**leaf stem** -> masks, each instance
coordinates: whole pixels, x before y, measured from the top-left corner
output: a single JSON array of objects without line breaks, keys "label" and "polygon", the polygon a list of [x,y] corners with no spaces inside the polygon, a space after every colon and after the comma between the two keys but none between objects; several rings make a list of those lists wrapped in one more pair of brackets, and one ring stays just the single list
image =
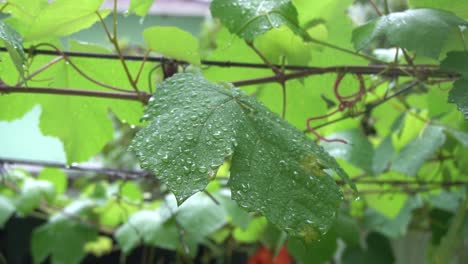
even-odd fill
[{"label": "leaf stem", "polygon": [[383,16],[382,12],[381,12],[376,4],[373,0],[369,0],[369,1],[373,8],[379,16]]},{"label": "leaf stem", "polygon": [[129,70],[117,39],[117,27],[116,10],[117,2],[118,1],[114,0],[114,11],[113,15],[114,21],[114,29],[113,27],[114,33],[112,37],[110,33],[110,32],[102,17],[98,11],[96,11],[96,15],[97,14],[109,40],[114,47],[117,53],[119,59],[124,69],[124,71],[130,84],[136,93],[138,94],[140,93],[135,81],[134,80]]}]

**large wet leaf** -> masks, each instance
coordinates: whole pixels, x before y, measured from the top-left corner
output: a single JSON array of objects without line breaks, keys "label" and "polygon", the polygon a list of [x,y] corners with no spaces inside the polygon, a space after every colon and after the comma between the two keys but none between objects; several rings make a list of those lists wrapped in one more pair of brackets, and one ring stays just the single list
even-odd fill
[{"label": "large wet leaf", "polygon": [[257,36],[261,35],[270,30],[285,25],[289,27],[294,32],[300,35],[304,33],[299,26],[297,10],[290,0],[214,0],[211,5],[211,12],[213,16],[220,19],[223,25],[227,27],[229,31],[248,41],[254,40]]},{"label": "large wet leaf", "polygon": [[242,207],[248,210],[260,212],[276,225],[286,230],[291,234],[304,237],[307,241],[314,239],[329,228],[333,221],[341,199],[341,194],[332,177],[326,172],[334,171],[347,180],[347,175],[327,153],[304,135],[254,99],[234,87],[212,84],[199,75],[189,74],[178,74],[164,82],[158,89],[153,100],[149,103],[144,119],[149,121],[149,125],[141,130],[134,139],[131,147],[140,159],[142,167],[153,171],[175,194],[180,203],[196,192],[203,190],[226,158],[231,157],[231,175],[229,183],[232,193],[232,198]]},{"label": "large wet leaf", "polygon": [[450,35],[460,30],[459,26],[467,25],[466,21],[456,16],[452,13],[445,11],[425,8],[423,9],[413,9],[402,12],[393,13],[373,20],[364,25],[359,27],[354,30],[352,40],[357,50],[361,50],[377,39],[384,38],[388,41],[390,45],[399,46],[416,52],[421,55],[432,57],[437,59],[441,51]]}]

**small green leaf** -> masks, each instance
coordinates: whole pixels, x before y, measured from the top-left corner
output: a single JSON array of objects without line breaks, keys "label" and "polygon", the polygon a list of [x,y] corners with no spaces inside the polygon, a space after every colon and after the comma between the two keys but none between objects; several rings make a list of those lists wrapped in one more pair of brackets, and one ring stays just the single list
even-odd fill
[{"label": "small green leaf", "polygon": [[355,130],[350,130],[333,134],[327,137],[337,139],[342,139],[348,142],[348,144],[345,144],[337,142],[322,142],[321,144],[327,152],[334,157],[343,159],[367,172],[372,174],[373,170],[372,167],[374,154],[374,150],[372,145],[359,129],[353,129]]},{"label": "small green leaf", "polygon": [[373,158],[373,171],[375,175],[377,175],[381,173],[387,169],[389,167],[392,160],[395,152],[392,142],[392,138],[388,135],[380,144],[376,149]]},{"label": "small green leaf", "polygon": [[226,158],[232,155],[230,181],[232,197],[242,207],[248,210],[262,213],[273,223],[291,234],[312,240],[325,233],[332,223],[341,199],[341,193],[334,181],[324,170],[328,168],[347,180],[347,176],[334,159],[301,132],[297,130],[261,104],[234,87],[230,90],[223,86],[210,83],[201,76],[192,74],[177,74],[160,85],[153,100],[149,104],[143,119],[150,121],[148,126],[139,131],[130,147],[139,157],[142,167],[154,172],[175,193],[179,204],[194,193],[204,190],[211,179]]},{"label": "small green leaf", "polygon": [[130,5],[128,12],[130,13],[134,13],[139,16],[144,17],[146,16],[153,3],[156,0],[131,0]]},{"label": "small green leaf", "polygon": [[[180,232],[184,232],[184,237],[193,255],[196,244],[202,241],[210,234],[219,229],[226,224],[227,218],[223,208],[214,203],[211,198],[202,193],[200,193],[188,199],[181,207],[168,209],[166,205],[154,211],[144,210],[138,212],[131,217],[128,222],[121,226],[115,233],[115,237],[125,254],[127,254],[142,242],[146,245],[150,245],[172,250],[181,249]],[[177,225],[173,218],[173,217],[177,218]]]},{"label": "small green leaf", "polygon": [[11,27],[0,20],[0,38],[7,49],[10,56],[15,66],[21,77],[24,77],[24,68],[26,60],[26,56],[23,49],[22,41],[22,36]]},{"label": "small green leaf", "polygon": [[468,51],[454,51],[447,53],[447,57],[441,62],[440,67],[442,70],[458,72],[459,73],[464,77],[462,78],[468,79]]},{"label": "small green leaf", "polygon": [[314,241],[309,243],[305,243],[297,238],[293,238],[288,241],[287,246],[289,253],[302,263],[325,263],[332,259],[336,251],[337,247],[337,235],[334,229],[332,229],[319,240],[321,241]]},{"label": "small green leaf", "polygon": [[0,196],[0,229],[3,228],[4,225],[13,214],[15,212],[15,208],[12,202],[7,198],[3,196]]},{"label": "small green leaf", "polygon": [[260,238],[263,234],[266,228],[267,228],[268,222],[265,217],[257,217],[257,218],[252,219],[246,228],[238,227],[236,228],[233,233],[233,237],[238,241],[245,243],[252,243],[259,240]]},{"label": "small green leaf", "polygon": [[398,155],[393,162],[391,169],[407,175],[414,176],[422,165],[433,156],[436,151],[443,145],[446,139],[443,127],[435,126],[430,125],[425,128],[422,134],[406,145]]},{"label": "small green leaf", "polygon": [[462,113],[463,114],[465,119],[468,119],[468,79],[461,79],[456,81],[453,85],[453,89],[451,89],[449,93],[448,102],[456,104],[458,108]]},{"label": "small green leaf", "polygon": [[459,26],[467,25],[467,22],[451,13],[446,11],[431,9],[412,9],[402,12],[396,12],[373,20],[364,25],[357,28],[353,31],[352,41],[358,51],[368,46],[373,41],[380,38],[385,38],[391,45],[409,49],[414,51],[421,55],[428,56],[437,59],[443,47],[450,35],[460,30]]},{"label": "small green leaf", "polygon": [[294,35],[294,34],[289,28],[282,26],[282,27],[273,29],[265,34],[258,37],[255,41],[255,45],[271,63],[282,64],[284,56],[286,64],[299,65],[307,65],[311,58],[310,53],[310,46],[299,37]]},{"label": "small green leaf", "polygon": [[65,173],[61,170],[60,169],[48,168],[43,169],[37,178],[40,180],[44,180],[49,182],[52,183],[55,189],[55,193],[58,194],[62,194],[66,191],[67,187],[67,177]]},{"label": "small green leaf", "polygon": [[65,208],[63,213],[59,213],[51,217],[47,223],[35,229],[32,235],[31,242],[31,249],[34,263],[42,263],[47,256],[51,255],[52,263],[68,263],[72,264],[79,263],[86,254],[84,250],[85,243],[96,240],[97,236],[97,232],[96,228],[84,222],[79,221],[69,215],[77,217],[84,217],[89,214],[94,205],[91,201],[84,201],[80,200],[73,203]]},{"label": "small green leaf", "polygon": [[85,252],[90,253],[96,256],[100,257],[106,254],[108,254],[112,252],[112,239],[106,236],[99,236],[96,241],[87,242],[84,247],[85,251]]},{"label": "small green leaf", "polygon": [[24,214],[28,214],[38,206],[43,199],[48,201],[52,201],[55,195],[55,191],[54,186],[50,182],[43,180],[39,180],[28,178],[24,181],[22,186],[20,195],[16,199],[15,203],[18,211]]},{"label": "small green leaf", "polygon": [[393,251],[392,246],[388,238],[378,233],[373,232],[368,235],[366,239],[366,245],[365,249],[358,246],[347,247],[343,254],[342,259],[344,264],[372,264],[374,263],[391,264],[395,262],[395,257]]},{"label": "small green leaf", "polygon": [[364,216],[364,221],[363,223],[365,228],[370,230],[374,230],[384,235],[389,237],[394,238],[400,237],[406,234],[409,225],[412,218],[412,213],[414,209],[420,208],[423,204],[423,200],[418,196],[413,197],[409,197],[406,202],[405,206],[401,209],[397,216],[393,219],[388,218],[373,209],[367,209]]},{"label": "small green leaf", "polygon": [[299,26],[297,10],[290,0],[253,0],[249,1],[241,0],[214,0],[211,4],[211,12],[213,16],[220,19],[223,25],[227,27],[231,33],[235,34],[248,41],[253,41],[257,36],[261,35],[270,30],[285,25],[287,26],[295,33],[302,36],[304,33]]},{"label": "small green leaf", "polygon": [[189,33],[176,27],[168,27],[156,26],[145,29],[143,33],[144,39],[149,49],[168,57],[180,60],[184,60],[196,65],[200,65],[200,57],[198,52],[199,48],[198,40]]}]

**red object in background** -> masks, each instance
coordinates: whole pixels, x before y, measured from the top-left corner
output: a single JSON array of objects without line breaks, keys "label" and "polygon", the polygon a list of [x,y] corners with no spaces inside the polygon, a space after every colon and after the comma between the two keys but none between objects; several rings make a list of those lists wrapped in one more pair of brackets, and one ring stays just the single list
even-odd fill
[{"label": "red object in background", "polygon": [[292,259],[289,255],[286,247],[284,245],[281,249],[278,255],[277,255],[274,259],[271,251],[267,248],[263,246],[261,246],[255,253],[255,254],[250,257],[247,263],[248,264],[291,264],[293,263]]}]

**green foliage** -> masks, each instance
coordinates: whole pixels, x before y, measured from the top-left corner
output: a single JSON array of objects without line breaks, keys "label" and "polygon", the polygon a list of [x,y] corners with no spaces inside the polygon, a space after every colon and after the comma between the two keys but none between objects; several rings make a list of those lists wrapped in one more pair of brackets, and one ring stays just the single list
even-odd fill
[{"label": "green foliage", "polygon": [[297,34],[302,35],[303,33],[298,24],[297,11],[290,0],[267,1],[261,0],[246,1],[244,0],[214,0],[211,5],[211,11],[213,16],[220,19],[223,24],[228,28],[230,32],[239,36],[247,41],[251,41],[270,30],[284,25],[288,26],[291,30]]},{"label": "green foliage", "polygon": [[366,24],[355,29],[352,39],[355,45],[356,49],[360,50],[368,46],[373,41],[380,38],[384,38],[391,45],[409,49],[423,55],[437,59],[439,56],[450,34],[460,34],[459,26],[466,26],[467,22],[449,12],[440,10],[428,9],[411,9],[403,12],[393,13],[388,15],[371,21]]},{"label": "green foliage", "polygon": [[22,45],[23,40],[21,35],[16,32],[13,28],[6,24],[2,21],[0,21],[0,38],[7,49],[12,60],[16,68],[20,74],[20,76],[24,76],[24,69],[26,61],[26,56],[23,50]]},{"label": "green foliage", "polygon": [[97,238],[97,232],[95,228],[88,223],[79,222],[79,217],[83,217],[90,213],[90,210],[93,206],[93,202],[86,200],[74,202],[64,209],[63,213],[59,213],[51,217],[46,224],[36,229],[32,236],[31,245],[32,255],[35,263],[42,263],[48,255],[51,255],[52,263],[80,263],[80,261],[85,255],[84,247],[87,241],[92,241]]},{"label": "green foliage", "polygon": [[154,1],[155,0],[131,0],[130,2],[130,6],[128,12],[130,13],[134,13],[139,16],[144,17],[146,16]]},{"label": "green foliage", "polygon": [[[175,27],[152,27],[144,30],[143,35],[146,43],[149,49],[161,54],[175,59],[184,60],[196,65],[199,65],[200,58],[198,53],[199,47],[198,40],[194,38],[191,34]],[[160,40],[164,38],[164,42]]]},{"label": "green foliage", "polygon": [[[171,251],[182,261],[230,262],[229,256],[242,252],[254,252],[257,246],[268,248],[273,256],[285,247],[296,262],[305,263],[391,263],[401,261],[401,247],[392,247],[389,241],[409,238],[415,230],[432,239],[417,242],[421,257],[437,263],[451,262],[456,255],[461,264],[467,262],[457,250],[467,236],[466,205],[466,184],[468,180],[468,125],[468,95],[467,34],[468,1],[421,0],[397,1],[362,1],[254,0],[213,0],[210,7],[213,20],[207,21],[200,41],[197,33],[167,26],[135,27],[131,31],[141,31],[145,45],[121,37],[127,20],[116,13],[105,19],[113,10],[101,10],[102,0],[8,0],[0,4],[0,42],[2,54],[0,64],[0,146],[20,151],[28,148],[27,143],[14,147],[1,130],[15,127],[17,120],[30,110],[41,111],[38,127],[43,134],[61,140],[67,163],[38,170],[9,161],[0,150],[0,228],[10,237],[20,238],[22,233],[11,230],[20,218],[39,218],[44,220],[27,242],[35,263],[80,263],[88,253],[100,258],[117,249],[122,252],[121,262],[141,248],[143,263],[164,262],[152,253],[155,247]],[[145,17],[154,0],[132,0],[124,14]],[[83,36],[96,29],[101,33],[93,41],[109,40],[106,47],[81,42]],[[20,129],[12,133],[23,139],[30,133]],[[373,57],[384,53],[385,64]],[[119,170],[102,169],[93,166],[108,166]],[[90,161],[82,166],[73,163]],[[140,167],[147,171],[131,171]]]},{"label": "green foliage", "polygon": [[[203,190],[227,157],[232,157],[230,184],[233,197],[241,207],[262,213],[271,221],[292,234],[312,241],[327,230],[333,221],[341,195],[336,185],[323,169],[331,169],[347,180],[346,175],[330,156],[299,132],[263,106],[234,87],[227,89],[223,86],[210,83],[200,76],[189,74],[180,74],[161,83],[143,118],[151,123],[137,134],[131,148],[138,156],[143,167],[152,171],[162,179],[175,194],[179,203],[195,193]],[[251,151],[252,146],[256,146],[256,152]],[[285,210],[284,214],[278,215],[277,212]],[[284,203],[284,199],[289,199],[288,204]],[[324,205],[317,206],[319,202]],[[276,196],[271,196],[272,191]]]}]

